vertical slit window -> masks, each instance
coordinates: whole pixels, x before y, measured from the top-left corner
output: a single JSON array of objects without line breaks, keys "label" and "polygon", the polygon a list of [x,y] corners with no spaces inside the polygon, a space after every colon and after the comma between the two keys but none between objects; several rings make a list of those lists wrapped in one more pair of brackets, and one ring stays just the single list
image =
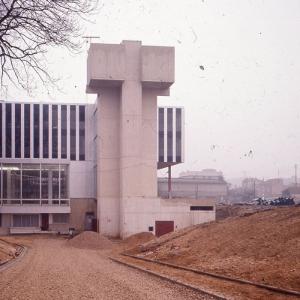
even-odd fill
[{"label": "vertical slit window", "polygon": [[2,103],[0,103],[0,157],[2,157]]},{"label": "vertical slit window", "polygon": [[34,104],[34,158],[39,158],[40,154],[39,152],[40,146],[39,135],[40,127],[40,123],[39,104]]},{"label": "vertical slit window", "polygon": [[6,104],[6,156],[7,158],[11,158],[11,154],[12,136],[12,104]]},{"label": "vertical slit window", "polygon": [[26,158],[30,158],[30,104],[25,104],[24,107],[24,157]]},{"label": "vertical slit window", "polygon": [[43,105],[43,158],[49,158],[49,105]]},{"label": "vertical slit window", "polygon": [[67,157],[67,107],[66,105],[62,105],[61,108],[61,157],[62,159],[66,159]]},{"label": "vertical slit window", "polygon": [[52,158],[58,158],[58,107],[57,105],[53,105],[52,108]]},{"label": "vertical slit window", "polygon": [[181,156],[182,140],[182,128],[181,124],[182,122],[182,118],[181,113],[182,113],[181,109],[176,109],[176,162],[181,162],[182,160]]},{"label": "vertical slit window", "polygon": [[21,104],[15,104],[15,156],[16,158],[20,158],[21,156]]},{"label": "vertical slit window", "polygon": [[172,162],[173,160],[173,110],[172,108],[168,108],[167,111],[167,160],[168,162]]},{"label": "vertical slit window", "polygon": [[79,160],[85,160],[85,106],[79,106]]},{"label": "vertical slit window", "polygon": [[159,108],[159,142],[158,140],[159,146],[159,162],[163,162],[164,160],[164,110],[163,108]]},{"label": "vertical slit window", "polygon": [[71,105],[70,108],[70,156],[71,160],[76,160],[76,107],[75,105]]}]

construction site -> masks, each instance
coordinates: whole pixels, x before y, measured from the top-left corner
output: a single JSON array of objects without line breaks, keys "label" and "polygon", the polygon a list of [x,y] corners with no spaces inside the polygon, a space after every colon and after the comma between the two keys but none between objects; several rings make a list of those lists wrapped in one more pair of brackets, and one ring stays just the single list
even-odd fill
[{"label": "construction site", "polygon": [[0,281],[1,299],[154,299],[229,299],[300,299],[300,206],[267,209],[262,211],[247,212],[238,216],[226,217],[221,220],[193,226],[156,238],[152,233],[146,232],[136,234],[123,240],[109,239],[94,232],[84,232],[72,238],[60,236],[33,235],[0,237]]}]

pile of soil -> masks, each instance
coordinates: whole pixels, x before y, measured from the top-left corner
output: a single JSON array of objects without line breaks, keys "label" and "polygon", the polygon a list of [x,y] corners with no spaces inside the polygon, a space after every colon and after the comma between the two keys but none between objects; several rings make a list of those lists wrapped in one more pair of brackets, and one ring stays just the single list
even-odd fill
[{"label": "pile of soil", "polygon": [[12,245],[8,243],[3,240],[0,240],[0,264],[13,258],[16,256],[16,252],[17,248]]},{"label": "pile of soil", "polygon": [[122,245],[126,248],[133,248],[155,239],[155,236],[150,232],[141,232],[130,236],[122,241]]},{"label": "pile of soil", "polygon": [[108,249],[112,248],[113,243],[107,238],[100,234],[95,232],[90,231],[86,231],[79,234],[70,240],[68,241],[68,245],[76,248],[85,249],[92,249],[96,250],[101,249]]},{"label": "pile of soil", "polygon": [[139,252],[138,255],[150,258],[196,268],[230,276],[291,289],[300,290],[300,207],[285,207],[259,212],[241,217],[235,217],[216,222],[201,225],[178,237],[169,240],[157,239],[155,243],[157,247],[150,247]]}]

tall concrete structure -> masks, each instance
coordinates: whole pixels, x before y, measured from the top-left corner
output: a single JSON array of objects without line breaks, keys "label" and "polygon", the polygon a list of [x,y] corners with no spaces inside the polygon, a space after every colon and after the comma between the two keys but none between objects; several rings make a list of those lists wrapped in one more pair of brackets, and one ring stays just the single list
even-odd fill
[{"label": "tall concrete structure", "polygon": [[143,46],[137,41],[123,41],[120,45],[102,44],[91,44],[88,55],[87,74],[87,92],[98,94],[97,102],[99,114],[99,120],[97,126],[98,137],[97,152],[97,180],[98,190],[97,195],[99,226],[100,232],[105,234],[126,236],[128,232],[127,226],[130,221],[128,219],[133,217],[131,213],[140,206],[149,206],[150,202],[157,197],[157,95],[169,95],[169,87],[174,83],[174,47],[163,47]]}]

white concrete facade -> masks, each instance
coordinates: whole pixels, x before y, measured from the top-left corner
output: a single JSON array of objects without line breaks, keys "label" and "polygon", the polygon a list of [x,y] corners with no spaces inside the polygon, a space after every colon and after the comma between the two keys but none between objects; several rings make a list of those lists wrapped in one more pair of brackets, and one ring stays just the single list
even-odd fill
[{"label": "white concrete facade", "polygon": [[[175,52],[173,47],[142,46],[139,41],[123,41],[120,45],[100,44],[92,44],[89,50],[87,68],[87,92],[97,94],[98,117],[97,128],[97,213],[99,220],[99,230],[101,234],[125,237],[138,232],[154,229],[156,221],[173,221],[179,228],[201,222],[214,220],[215,216],[214,205],[211,211],[190,211],[190,202],[181,200],[174,200],[167,205],[165,200],[157,198],[157,95],[169,95],[169,87],[174,83],[175,69]],[[172,160],[172,164],[177,162]],[[169,144],[173,145],[173,141]]]}]

